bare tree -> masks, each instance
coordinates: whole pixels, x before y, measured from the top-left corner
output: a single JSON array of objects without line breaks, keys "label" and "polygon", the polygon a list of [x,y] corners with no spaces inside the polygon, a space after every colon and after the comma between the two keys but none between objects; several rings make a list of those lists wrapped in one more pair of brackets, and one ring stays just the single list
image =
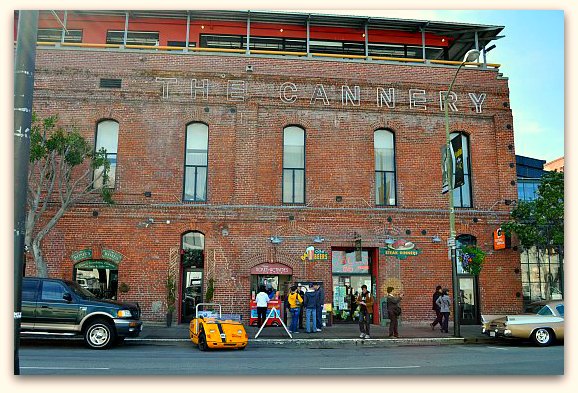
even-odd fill
[{"label": "bare tree", "polygon": [[41,247],[42,240],[74,204],[80,200],[89,200],[97,198],[108,203],[113,203],[108,185],[110,164],[106,157],[106,152],[103,148],[96,152],[77,130],[72,127],[66,129],[58,125],[58,119],[56,115],[41,120],[33,113],[32,126],[30,137],[30,164],[28,176],[27,212],[25,243],[26,249],[33,252],[37,275],[41,277],[48,277],[48,271]]}]

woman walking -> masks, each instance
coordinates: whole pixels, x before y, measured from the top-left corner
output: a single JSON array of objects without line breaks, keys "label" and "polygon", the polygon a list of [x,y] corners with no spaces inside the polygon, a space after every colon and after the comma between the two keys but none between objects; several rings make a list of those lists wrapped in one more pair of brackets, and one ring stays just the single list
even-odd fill
[{"label": "woman walking", "polygon": [[440,311],[442,315],[442,321],[441,326],[442,332],[449,333],[448,328],[451,301],[448,294],[449,290],[446,288],[444,288],[440,297],[436,300],[436,304],[440,307]]}]

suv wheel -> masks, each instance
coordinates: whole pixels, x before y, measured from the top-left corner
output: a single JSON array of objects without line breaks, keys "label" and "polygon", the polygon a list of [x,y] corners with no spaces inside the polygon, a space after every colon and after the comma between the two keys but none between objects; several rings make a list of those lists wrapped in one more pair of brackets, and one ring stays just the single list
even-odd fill
[{"label": "suv wheel", "polygon": [[105,320],[101,319],[96,319],[98,320],[91,321],[87,327],[84,332],[84,339],[86,344],[92,349],[105,349],[111,346],[115,342],[116,338],[116,333],[111,323]]},{"label": "suv wheel", "polygon": [[541,346],[547,346],[551,344],[554,340],[555,338],[553,331],[549,329],[545,328],[538,328],[533,332],[532,337],[533,341],[538,345]]}]

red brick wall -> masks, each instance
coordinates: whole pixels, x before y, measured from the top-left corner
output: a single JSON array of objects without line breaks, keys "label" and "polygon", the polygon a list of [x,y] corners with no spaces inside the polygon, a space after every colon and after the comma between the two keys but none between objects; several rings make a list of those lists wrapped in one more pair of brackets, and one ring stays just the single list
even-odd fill
[{"label": "red brick wall", "polygon": [[[63,124],[74,125],[92,142],[98,120],[112,118],[120,123],[116,185],[114,206],[84,205],[66,214],[44,243],[50,275],[72,277],[71,252],[100,245],[125,255],[119,267],[119,282],[127,282],[132,289],[120,299],[140,301],[146,320],[163,320],[164,285],[171,249],[179,249],[181,233],[194,229],[205,233],[205,280],[215,277],[215,300],[222,303],[226,312],[240,312],[247,318],[251,267],[264,262],[278,262],[292,267],[295,279],[323,280],[327,284],[326,301],[332,301],[330,261],[305,265],[299,258],[316,234],[327,239],[319,248],[330,250],[332,246],[353,246],[353,232],[360,233],[364,247],[383,247],[386,231],[397,231],[423,251],[420,255],[400,261],[380,255],[378,298],[384,295],[387,284],[398,282],[405,292],[404,319],[425,321],[431,317],[430,295],[437,284],[451,287],[451,271],[445,244],[448,233],[447,196],[441,194],[440,146],[445,143],[444,116],[439,107],[439,91],[446,89],[456,68],[353,62],[171,54],[143,52],[38,49],[34,110],[41,115],[59,114]],[[456,231],[476,235],[479,245],[490,252],[479,280],[482,314],[520,310],[521,282],[514,269],[519,266],[519,254],[510,250],[492,252],[492,232],[506,216],[505,199],[516,199],[514,156],[512,120],[507,82],[492,71],[462,69],[456,83],[459,113],[451,114],[451,129],[463,131],[470,135],[473,208],[456,210]],[[208,204],[182,204],[186,124],[197,120],[209,125]],[[306,129],[306,206],[282,206],[282,128],[293,123]],[[377,128],[389,127],[395,132],[398,206],[387,208],[375,208],[373,133]],[[396,109],[378,108],[375,101],[377,87],[396,87]],[[245,80],[248,87],[244,102],[227,101],[227,80]],[[361,86],[361,106],[341,105],[341,85]],[[428,97],[427,110],[409,109],[407,90],[411,88],[425,89]],[[190,99],[190,79],[209,79],[209,100]],[[286,81],[298,85],[298,101],[288,105],[279,99],[279,86]],[[309,104],[315,84],[324,84],[331,105]],[[476,113],[467,92],[487,93],[482,113]],[[99,89],[99,78],[122,78],[122,89]],[[156,77],[178,78],[178,84],[169,86],[169,98],[162,98],[162,84],[155,81]],[[147,228],[136,225],[151,216],[156,222]],[[284,241],[275,247],[267,239],[276,234]],[[433,235],[442,236],[441,245],[430,242]],[[221,226],[229,227],[229,236],[221,235]],[[248,63],[255,69],[251,74],[244,70]],[[152,191],[152,198],[143,197],[144,191]],[[26,272],[34,274],[31,262]]]}]

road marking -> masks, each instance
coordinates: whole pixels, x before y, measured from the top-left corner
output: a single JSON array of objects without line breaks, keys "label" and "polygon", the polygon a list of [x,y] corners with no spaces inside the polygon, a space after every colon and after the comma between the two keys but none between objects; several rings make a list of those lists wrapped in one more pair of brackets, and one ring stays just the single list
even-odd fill
[{"label": "road marking", "polygon": [[508,348],[494,347],[490,346],[486,347],[489,348],[501,350],[505,350],[505,351],[509,350]]},{"label": "road marking", "polygon": [[323,370],[354,370],[373,369],[396,369],[415,368],[419,368],[422,366],[370,366],[366,367],[323,367],[318,369]]},{"label": "road marking", "polygon": [[22,369],[36,369],[57,370],[110,370],[110,368],[100,367],[88,368],[84,367],[19,367]]}]

